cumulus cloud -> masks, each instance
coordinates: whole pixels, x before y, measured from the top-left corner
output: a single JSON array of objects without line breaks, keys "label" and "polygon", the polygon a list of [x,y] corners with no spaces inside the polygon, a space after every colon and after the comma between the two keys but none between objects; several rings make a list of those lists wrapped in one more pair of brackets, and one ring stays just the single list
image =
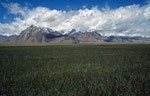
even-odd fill
[{"label": "cumulus cloud", "polygon": [[12,14],[20,14],[24,16],[25,16],[25,14],[28,9],[27,7],[23,7],[23,8],[17,3],[8,3],[10,4],[5,3],[1,3],[4,7],[8,9],[8,11]]},{"label": "cumulus cloud", "polygon": [[65,31],[65,33],[73,29],[75,29],[78,31],[82,31],[84,32],[90,30],[98,30],[101,34],[110,35],[131,36],[146,36],[150,37],[150,4],[145,5],[141,7],[142,6],[137,5],[133,5],[117,8],[119,9],[112,10],[109,8],[104,8],[100,10],[96,7],[94,7],[90,9],[88,9],[85,7],[82,9],[71,11],[68,12],[59,10],[53,10],[43,7],[38,7],[31,9],[27,7],[22,7],[17,3],[12,3],[8,4],[2,3],[2,5],[8,9],[9,13],[14,14],[20,14],[23,18],[17,17],[13,19],[16,20],[9,24],[4,24],[0,23],[0,34],[6,34],[4,35],[14,34],[18,34],[23,30],[32,24],[43,27],[48,27],[54,30],[60,31],[61,30]]}]

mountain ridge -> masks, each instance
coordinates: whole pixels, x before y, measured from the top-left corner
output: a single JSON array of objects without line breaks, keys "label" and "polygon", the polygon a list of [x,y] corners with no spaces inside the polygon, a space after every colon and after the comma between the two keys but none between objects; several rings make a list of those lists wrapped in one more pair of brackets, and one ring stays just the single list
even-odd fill
[{"label": "mountain ridge", "polygon": [[141,37],[137,36],[133,37],[123,36],[104,36],[100,34],[100,33],[95,30],[84,32],[78,32],[74,29],[73,29],[67,34],[62,34],[58,31],[55,31],[49,28],[45,28],[34,26],[36,25],[32,25],[30,26],[24,30],[17,36],[8,42],[23,43],[150,43],[150,38]]},{"label": "mountain ridge", "polygon": [[9,35],[11,36],[0,35],[0,42],[8,42],[13,39],[17,37],[17,35]]}]

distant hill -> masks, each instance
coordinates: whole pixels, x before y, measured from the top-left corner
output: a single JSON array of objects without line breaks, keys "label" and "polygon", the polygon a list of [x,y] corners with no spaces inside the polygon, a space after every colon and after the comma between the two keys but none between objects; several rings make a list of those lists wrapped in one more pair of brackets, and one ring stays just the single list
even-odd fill
[{"label": "distant hill", "polygon": [[0,35],[0,42],[7,42],[17,37],[17,35],[6,36]]},{"label": "distant hill", "polygon": [[20,35],[13,38],[14,39],[9,42],[24,43],[150,43],[150,38],[140,37],[139,36],[133,37],[117,36],[102,36],[99,32],[95,31],[82,32],[78,32],[74,29],[69,32],[67,33],[69,34],[61,34],[61,32],[55,31],[51,29],[47,28],[39,27],[32,25],[20,33]]}]

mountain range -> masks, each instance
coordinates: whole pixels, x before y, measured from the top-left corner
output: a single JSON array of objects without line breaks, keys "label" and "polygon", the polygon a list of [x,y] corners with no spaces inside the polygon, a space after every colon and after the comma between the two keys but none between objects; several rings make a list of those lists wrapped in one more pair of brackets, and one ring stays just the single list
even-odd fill
[{"label": "mountain range", "polygon": [[19,34],[18,36],[14,35],[10,36],[4,36],[0,35],[0,41],[2,42],[6,42],[23,43],[150,43],[150,38],[148,38],[137,36],[133,37],[123,36],[103,36],[98,32],[96,30],[84,32],[78,32],[74,29],[72,29],[69,33],[65,34],[60,33],[62,32],[52,30],[52,29],[41,27],[39,27],[32,25],[30,26]]},{"label": "mountain range", "polygon": [[8,41],[13,39],[17,37],[17,35],[6,36],[0,35],[0,42],[8,42]]}]

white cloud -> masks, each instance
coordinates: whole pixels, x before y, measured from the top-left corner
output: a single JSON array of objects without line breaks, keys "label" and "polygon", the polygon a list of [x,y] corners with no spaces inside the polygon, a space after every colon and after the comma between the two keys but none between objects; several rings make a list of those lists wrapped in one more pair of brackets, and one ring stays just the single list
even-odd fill
[{"label": "white cloud", "polygon": [[1,3],[4,7],[8,9],[8,11],[12,14],[20,14],[24,16],[25,16],[26,12],[27,10],[28,12],[28,8],[26,7],[19,7],[21,6],[17,3],[7,3],[9,4],[5,3]]},{"label": "white cloud", "polygon": [[7,17],[5,16],[3,16],[3,19],[7,19]]},{"label": "white cloud", "polygon": [[82,8],[87,8],[87,6],[85,5],[83,5]]},{"label": "white cloud", "polygon": [[20,17],[16,17],[14,22],[13,22],[9,24],[4,24],[0,23],[0,34],[18,34],[23,30],[32,24],[43,27],[47,27],[51,28],[55,30],[63,30],[67,33],[69,31],[73,29],[75,29],[78,31],[97,30],[99,30],[100,33],[108,35],[114,35],[139,36],[149,36],[150,38],[150,4],[141,7],[138,5],[133,5],[119,8],[114,10],[110,10],[109,8],[104,8],[100,10],[96,7],[91,8],[93,9],[88,9],[86,8],[74,11],[69,11],[69,12],[58,10],[51,10],[47,8],[43,7],[39,7],[31,9],[28,9],[28,7],[22,7],[18,4],[17,3],[13,3],[7,4],[3,3],[2,5],[7,8],[10,13],[13,14],[18,14],[22,15],[22,20]]}]

